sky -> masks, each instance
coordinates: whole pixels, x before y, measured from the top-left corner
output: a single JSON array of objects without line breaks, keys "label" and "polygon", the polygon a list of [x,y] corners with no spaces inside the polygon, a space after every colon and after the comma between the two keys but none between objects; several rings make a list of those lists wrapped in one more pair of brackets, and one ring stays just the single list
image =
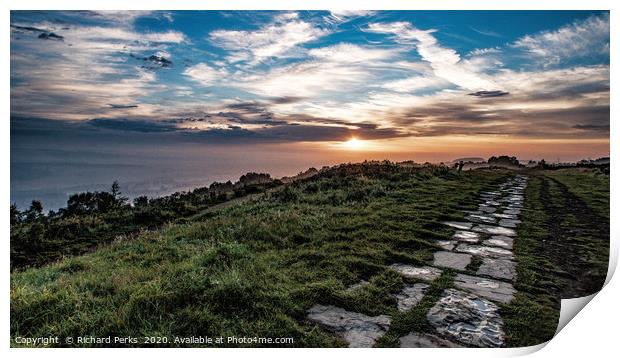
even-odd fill
[{"label": "sky", "polygon": [[130,195],[158,195],[234,178],[250,170],[288,176],[310,167],[370,159],[410,160],[438,162],[463,157],[486,157],[502,154],[516,155],[523,159],[572,160],[609,156],[609,12],[593,11],[115,11],[11,11],[11,200],[22,206],[37,197],[51,208],[60,207],[72,191],[105,189],[116,178]]}]

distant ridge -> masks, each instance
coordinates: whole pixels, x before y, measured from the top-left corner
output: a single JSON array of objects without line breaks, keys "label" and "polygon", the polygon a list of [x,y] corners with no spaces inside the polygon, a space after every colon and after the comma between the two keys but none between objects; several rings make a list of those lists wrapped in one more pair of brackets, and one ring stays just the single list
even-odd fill
[{"label": "distant ridge", "polygon": [[458,162],[462,161],[466,163],[467,162],[475,162],[473,163],[485,162],[486,164],[486,159],[479,157],[466,157],[462,158],[458,158],[453,160],[452,162]]}]

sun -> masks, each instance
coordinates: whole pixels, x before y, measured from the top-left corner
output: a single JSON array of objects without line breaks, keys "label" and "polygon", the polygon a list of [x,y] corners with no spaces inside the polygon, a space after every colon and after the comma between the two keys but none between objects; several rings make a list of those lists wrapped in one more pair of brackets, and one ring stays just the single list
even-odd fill
[{"label": "sun", "polygon": [[351,150],[355,150],[360,149],[364,147],[364,143],[363,141],[358,139],[355,137],[351,137],[348,141],[344,142],[343,145],[344,147]]}]

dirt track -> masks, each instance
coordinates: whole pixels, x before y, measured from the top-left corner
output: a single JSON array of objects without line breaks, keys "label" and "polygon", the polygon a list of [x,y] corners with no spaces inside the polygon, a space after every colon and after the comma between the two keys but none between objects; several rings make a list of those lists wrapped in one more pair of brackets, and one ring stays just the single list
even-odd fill
[{"label": "dirt track", "polygon": [[593,253],[593,249],[600,249],[603,244],[609,249],[609,222],[589,208],[585,202],[569,191],[568,187],[554,179],[541,175],[537,177],[541,180],[540,196],[544,209],[548,216],[547,226],[549,230],[549,234],[543,245],[543,249],[548,257],[564,272],[562,276],[562,289],[559,293],[561,298],[568,298],[579,297],[591,294],[601,289],[605,278],[594,273],[591,264],[588,259]]}]

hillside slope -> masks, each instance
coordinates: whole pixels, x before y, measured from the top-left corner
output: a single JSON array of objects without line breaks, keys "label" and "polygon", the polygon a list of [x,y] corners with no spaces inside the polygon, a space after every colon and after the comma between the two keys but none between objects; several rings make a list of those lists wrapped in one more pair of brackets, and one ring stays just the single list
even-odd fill
[{"label": "hillside slope", "polygon": [[[13,273],[11,277],[11,337],[78,336],[187,337],[191,336],[290,337],[295,341],[289,345],[301,347],[344,346],[346,342],[306,321],[306,311],[318,302],[369,315],[389,314],[394,318],[392,328],[377,344],[383,346],[395,346],[399,336],[411,330],[423,332],[430,330],[424,315],[439,297],[439,291],[429,294],[426,302],[408,314],[398,313],[395,296],[407,281],[387,266],[394,262],[423,266],[433,261],[433,253],[439,249],[437,240],[449,240],[454,230],[440,223],[447,220],[463,220],[465,210],[476,210],[479,192],[492,189],[514,175],[509,170],[484,170],[458,173],[439,167],[410,168],[387,163],[367,163],[337,167],[306,180],[286,185],[259,197],[201,215],[186,223],[170,224],[157,231],[140,233],[136,238],[117,241],[94,252],[41,267]],[[506,318],[507,345],[535,344],[549,339],[554,332],[559,306],[559,293],[547,288],[554,285],[553,262],[541,268],[536,252],[517,247],[515,251],[519,265],[519,277],[515,286],[524,289],[511,304],[501,306]],[[452,287],[454,271],[447,269],[435,290]],[[170,338],[159,343],[165,346],[189,346]],[[113,343],[86,343],[82,346],[127,346]],[[364,280],[369,284],[357,291],[348,288]],[[239,342],[226,343],[221,346],[244,346]],[[131,345],[148,345],[141,340]]]}]

